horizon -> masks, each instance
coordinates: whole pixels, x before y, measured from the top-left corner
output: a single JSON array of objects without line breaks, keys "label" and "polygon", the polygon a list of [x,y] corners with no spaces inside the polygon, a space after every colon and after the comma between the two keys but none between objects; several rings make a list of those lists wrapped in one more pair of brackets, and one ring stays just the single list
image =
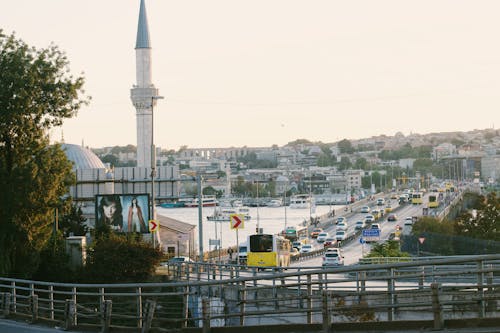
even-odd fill
[{"label": "horizon", "polygon": [[[155,143],[158,147],[177,150],[181,147],[282,146],[301,137],[314,142],[336,142],[343,139],[356,140],[373,136],[418,133],[461,132],[491,128],[500,121],[500,46],[494,43],[500,24],[495,15],[500,9],[500,3],[495,1],[422,1],[417,4],[407,0],[382,0],[376,3],[366,0],[347,3],[337,0],[306,3],[299,1],[256,1],[251,4],[220,0],[192,5],[171,1],[147,0],[146,5],[152,48],[153,83],[165,99],[159,101],[155,109]],[[137,145],[135,109],[130,99],[130,90],[135,83],[135,43],[140,0],[79,1],[19,0],[4,4],[0,16],[3,32],[8,35],[16,31],[16,37],[39,49],[48,47],[52,42],[67,54],[72,76],[84,71],[85,89],[92,98],[90,105],[82,108],[76,118],[65,120],[63,127],[50,131],[51,140],[94,147]]]}]

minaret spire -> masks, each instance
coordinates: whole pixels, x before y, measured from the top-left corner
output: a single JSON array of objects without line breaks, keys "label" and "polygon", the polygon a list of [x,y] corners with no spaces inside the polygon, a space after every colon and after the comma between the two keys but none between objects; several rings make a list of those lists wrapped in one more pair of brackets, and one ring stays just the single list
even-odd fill
[{"label": "minaret spire", "polygon": [[137,129],[137,167],[151,167],[152,163],[151,159],[152,153],[152,149],[151,145],[152,139],[152,111],[156,101],[154,97],[160,95],[152,82],[152,66],[151,47],[145,0],[141,0],[140,4],[137,34],[135,50],[136,54],[136,83],[131,90],[131,100],[136,109]]}]

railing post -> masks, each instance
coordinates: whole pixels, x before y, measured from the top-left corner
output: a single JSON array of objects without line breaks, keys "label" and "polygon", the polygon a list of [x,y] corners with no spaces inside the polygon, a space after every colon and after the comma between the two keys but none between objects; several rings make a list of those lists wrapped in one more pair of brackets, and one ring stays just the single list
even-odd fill
[{"label": "railing post", "polygon": [[436,330],[440,330],[444,329],[444,321],[443,308],[440,302],[439,295],[441,291],[441,288],[439,283],[432,283],[431,285],[432,297],[432,302],[433,316],[434,320],[433,327]]},{"label": "railing post", "polygon": [[424,288],[425,278],[425,266],[422,265],[420,268],[421,272],[419,280],[419,289],[423,289]]},{"label": "railing post", "polygon": [[395,287],[394,280],[394,268],[388,268],[389,278],[387,282],[388,301],[389,305],[389,306],[387,310],[387,317],[388,321],[393,321],[394,319],[394,291]]},{"label": "railing post", "polygon": [[2,316],[3,318],[7,318],[10,314],[11,300],[11,294],[9,293],[2,293]]},{"label": "railing post", "polygon": [[358,296],[359,302],[363,301],[364,297],[364,294],[366,290],[366,271],[363,271],[359,272],[360,283],[359,298]]},{"label": "railing post", "polygon": [[34,323],[38,320],[38,295],[31,295],[30,298],[30,303],[29,301],[31,316],[31,322]]},{"label": "railing post", "polygon": [[183,301],[183,314],[184,320],[181,324],[182,328],[186,328],[188,323],[189,317],[189,293],[190,289],[189,286],[186,286],[184,290]]},{"label": "railing post", "polygon": [[74,309],[73,307],[74,313],[74,324],[76,327],[78,319],[77,310],[77,291],[76,287],[73,287],[72,290],[72,297],[74,304]]},{"label": "railing post", "polygon": [[54,298],[54,294],[53,287],[51,284],[48,288],[49,296],[48,294],[49,300],[49,307],[50,319],[54,321],[55,315]]},{"label": "railing post", "polygon": [[12,312],[15,314],[17,311],[17,299],[16,288],[16,284],[13,280],[13,282],[11,282],[11,290],[12,294],[11,298],[12,304]]},{"label": "railing post", "polygon": [[307,324],[312,324],[312,310],[313,306],[312,293],[312,277],[309,273],[307,276]]},{"label": "railing post", "polygon": [[243,282],[242,280],[241,285],[239,292],[240,310],[240,326],[244,326],[245,320],[245,316],[246,296],[246,288],[244,280]]},{"label": "railing post", "polygon": [[142,333],[148,333],[151,328],[152,322],[154,316],[156,305],[156,301],[152,300],[147,300],[146,303],[146,310],[145,321],[143,322],[143,326],[141,332]]},{"label": "railing post", "polygon": [[103,306],[103,311],[101,314],[101,324],[102,328],[101,329],[101,333],[108,333],[109,331],[110,326],[111,322],[112,306],[112,301],[110,300],[105,300]]},{"label": "railing post", "polygon": [[478,317],[480,318],[484,318],[485,316],[485,303],[484,301],[485,295],[483,286],[484,282],[484,262],[482,261],[478,261],[477,264],[477,272],[478,270],[477,279],[477,287],[479,299],[478,310]]},{"label": "railing post", "polygon": [[136,291],[137,295],[136,305],[137,311],[137,319],[138,317],[137,326],[138,328],[142,328],[143,324],[143,315],[142,296],[142,289],[141,287],[137,287]]},{"label": "railing post", "polygon": [[[487,278],[488,291],[488,295],[494,295],[495,291],[494,287],[493,286],[494,281],[493,278],[494,278],[493,271],[493,265],[488,265],[488,266],[490,270],[487,275],[486,280]],[[497,310],[497,301],[494,299],[492,299],[487,302],[487,311],[488,311],[492,312]]]},{"label": "railing post", "polygon": [[69,331],[72,327],[76,326],[76,304],[74,300],[72,299],[66,299],[65,306],[65,320],[64,329]]},{"label": "railing post", "polygon": [[210,318],[210,312],[209,301],[207,298],[203,298],[202,301],[202,316],[203,320],[202,329],[202,333],[210,333],[211,329],[210,324],[211,319]]},{"label": "railing post", "polygon": [[322,292],[322,318],[323,316],[322,331],[324,333],[329,333],[331,329],[331,316],[330,311],[328,305],[328,293],[325,289]]}]

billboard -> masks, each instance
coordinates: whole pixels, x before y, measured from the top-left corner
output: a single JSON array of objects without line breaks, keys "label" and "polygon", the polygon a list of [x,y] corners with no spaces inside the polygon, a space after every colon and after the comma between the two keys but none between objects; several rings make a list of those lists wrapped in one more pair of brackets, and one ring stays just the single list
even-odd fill
[{"label": "billboard", "polygon": [[96,195],[95,205],[96,219],[96,227],[107,225],[117,232],[130,232],[149,233],[148,223],[149,219],[149,194],[107,194],[105,195]]}]

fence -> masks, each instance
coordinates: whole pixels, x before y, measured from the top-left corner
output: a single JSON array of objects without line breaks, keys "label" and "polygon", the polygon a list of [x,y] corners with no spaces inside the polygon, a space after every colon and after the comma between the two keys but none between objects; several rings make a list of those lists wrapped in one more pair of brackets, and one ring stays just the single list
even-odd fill
[{"label": "fence", "polygon": [[166,273],[178,282],[129,284],[67,284],[0,278],[1,314],[5,317],[27,317],[33,321],[50,321],[69,329],[73,327],[90,327],[106,332],[111,328],[118,331],[157,332],[186,328],[206,332],[222,327],[238,326],[238,331],[257,326],[274,327],[280,325],[296,332],[300,330],[327,330],[345,325],[374,325],[418,322],[419,327],[442,328],[452,320],[473,319],[477,322],[500,319],[497,307],[500,296],[500,254],[421,261],[325,268],[280,268],[262,271],[254,267],[246,268],[229,265],[183,264],[165,268]]}]

